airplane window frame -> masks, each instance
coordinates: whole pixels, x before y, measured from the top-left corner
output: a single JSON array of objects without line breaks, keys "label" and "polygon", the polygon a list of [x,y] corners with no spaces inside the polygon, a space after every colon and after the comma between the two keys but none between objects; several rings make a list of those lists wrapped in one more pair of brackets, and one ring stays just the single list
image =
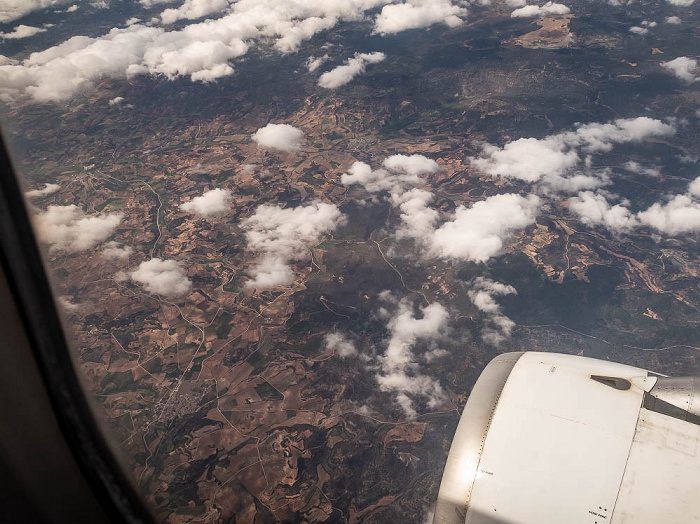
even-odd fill
[{"label": "airplane window frame", "polygon": [[0,299],[14,302],[23,324],[19,329],[24,331],[51,402],[59,427],[75,461],[101,507],[113,522],[135,524],[156,522],[127,477],[111,448],[90,405],[75,369],[70,347],[55,302],[40,250],[34,234],[25,201],[3,133],[0,131],[0,264],[7,280],[11,295]]}]

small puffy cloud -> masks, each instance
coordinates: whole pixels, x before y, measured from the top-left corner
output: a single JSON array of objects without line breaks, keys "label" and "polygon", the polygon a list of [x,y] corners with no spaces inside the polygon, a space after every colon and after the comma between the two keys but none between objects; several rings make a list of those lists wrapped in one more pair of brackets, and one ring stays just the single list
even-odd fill
[{"label": "small puffy cloud", "polygon": [[392,203],[395,207],[398,206],[403,224],[396,232],[396,238],[411,238],[430,243],[429,240],[434,235],[436,224],[439,219],[439,215],[438,211],[429,207],[429,204],[435,199],[431,192],[418,188],[414,188],[402,194],[392,198]]},{"label": "small puffy cloud", "polygon": [[625,163],[624,168],[627,170],[635,173],[653,177],[660,177],[661,173],[658,167],[646,167],[642,165],[635,161],[629,161]]},{"label": "small puffy cloud", "polygon": [[176,0],[138,0],[141,5],[147,8],[150,8],[159,5],[175,3]]},{"label": "small puffy cloud", "polygon": [[533,183],[542,183],[551,189],[570,192],[597,188],[607,184],[609,180],[606,170],[595,171],[590,169],[581,172],[582,152],[589,155],[608,152],[617,144],[639,142],[650,137],[663,137],[675,134],[675,126],[645,116],[632,119],[619,119],[606,124],[592,123],[578,125],[575,130],[548,136],[542,139],[530,138],[522,138],[506,144],[502,147],[484,144],[482,157],[470,159],[473,166],[489,175],[517,179]]},{"label": "small puffy cloud", "polygon": [[691,6],[694,2],[694,0],[665,0],[670,4],[676,6],[682,7],[686,7]]},{"label": "small puffy cloud", "polygon": [[273,149],[285,152],[295,152],[302,149],[304,142],[304,135],[303,131],[287,124],[271,124],[259,129],[252,135],[252,139],[257,143],[259,147]]},{"label": "small puffy cloud", "polygon": [[348,59],[346,63],[322,74],[319,78],[318,83],[319,86],[327,89],[336,89],[351,82],[357,76],[364,73],[368,64],[375,64],[382,61],[386,58],[385,53],[377,52],[371,53],[355,53],[353,58]]},{"label": "small puffy cloud", "polygon": [[688,193],[694,197],[700,199],[700,177],[697,178],[691,182],[688,189]]},{"label": "small puffy cloud", "polygon": [[77,312],[80,308],[80,304],[75,303],[71,297],[64,295],[60,296],[57,296],[55,300],[59,308],[67,312]]},{"label": "small puffy cloud", "polygon": [[185,212],[198,214],[206,218],[210,218],[222,215],[230,209],[232,196],[230,191],[218,188],[214,189],[194,198],[190,201],[180,205],[180,209]]},{"label": "small puffy cloud", "polygon": [[644,35],[648,33],[649,32],[647,28],[643,27],[635,26],[633,26],[629,28],[629,32],[639,35]]},{"label": "small puffy cloud", "polygon": [[526,0],[506,0],[506,3],[509,7],[514,8],[518,8],[526,6],[527,4]]},{"label": "small puffy cloud", "polygon": [[471,164],[480,170],[493,176],[500,176],[519,179],[529,182],[535,182],[544,177],[548,178],[559,176],[575,166],[580,162],[580,158],[576,150],[569,148],[559,135],[543,138],[545,139],[523,138],[508,143],[502,148],[488,144],[483,146],[484,157],[471,159]]},{"label": "small puffy cloud", "polygon": [[376,376],[381,390],[396,393],[396,400],[408,418],[414,418],[418,414],[413,406],[412,396],[427,399],[429,407],[434,407],[444,400],[444,391],[437,380],[419,373],[413,348],[418,342],[435,343],[447,335],[449,316],[447,309],[437,302],[419,309],[420,317],[415,315],[413,305],[408,299],[397,300],[385,292],[384,296],[396,309],[391,312],[384,310],[388,318],[387,327],[390,333],[385,353],[379,357],[381,371]]},{"label": "small puffy cloud", "polygon": [[325,347],[335,352],[340,358],[346,358],[358,355],[358,352],[353,343],[345,335],[335,332],[337,333],[328,333],[324,339]]},{"label": "small puffy cloud", "polygon": [[120,260],[127,259],[133,252],[133,248],[130,246],[122,246],[114,241],[110,241],[103,246],[103,255],[105,259],[112,260]]},{"label": "small puffy cloud", "polygon": [[612,205],[604,194],[588,192],[584,192],[568,200],[569,210],[585,224],[595,226],[603,226],[615,233],[624,233],[643,226],[651,227],[661,233],[671,236],[700,232],[700,176],[690,183],[687,192],[683,194],[668,196],[665,201],[655,203],[647,209],[634,214],[630,209],[630,202],[624,199],[618,204]]},{"label": "small puffy cloud", "polygon": [[76,252],[92,248],[105,240],[112,235],[123,219],[123,213],[104,214],[100,216],[88,216],[77,206],[72,204],[67,206],[48,206],[47,210],[36,215],[35,222],[38,235],[40,240],[49,245],[50,251]]},{"label": "small puffy cloud", "polygon": [[341,176],[341,183],[346,186],[360,185],[370,193],[386,190],[396,193],[403,192],[408,186],[424,184],[422,176],[435,173],[439,170],[439,165],[433,160],[421,155],[393,155],[384,160],[382,168],[374,170],[367,164],[363,162],[355,162],[348,171]]},{"label": "small puffy cloud", "polygon": [[56,192],[60,189],[60,184],[46,183],[42,189],[31,190],[24,193],[27,198],[42,198],[50,195]]},{"label": "small puffy cloud", "polygon": [[285,209],[278,206],[268,205],[259,206],[251,217],[244,220],[241,226],[246,232],[247,246],[249,250],[259,255],[259,260],[250,272],[253,279],[245,284],[249,288],[264,289],[293,283],[294,275],[289,265],[290,261],[306,259],[309,255],[309,246],[317,243],[322,236],[334,230],[346,222],[346,217],[333,205],[316,201],[308,205]]},{"label": "small puffy cloud", "polygon": [[677,195],[664,203],[656,203],[646,210],[641,212],[637,215],[641,224],[649,226],[663,233],[674,236],[680,234],[691,233],[700,231],[700,202],[691,195]]},{"label": "small puffy cloud", "polygon": [[610,123],[603,124],[595,123],[584,124],[579,126],[576,131],[563,134],[565,141],[572,146],[581,147],[586,153],[610,152],[615,144],[630,143],[636,143],[651,137],[667,137],[675,134],[676,128],[659,120],[646,117],[639,117],[627,119],[618,119]]},{"label": "small puffy cloud", "polygon": [[430,253],[439,257],[484,262],[500,252],[505,242],[513,232],[534,223],[540,200],[535,194],[525,197],[515,194],[494,195],[467,208],[464,204],[455,211],[454,218],[436,229],[429,241]]},{"label": "small puffy cloud", "polygon": [[68,13],[77,11],[79,8],[80,7],[76,4],[72,4],[74,5],[69,6],[66,10]]},{"label": "small puffy cloud", "polygon": [[161,295],[168,297],[172,297],[184,295],[190,292],[192,284],[183,268],[175,260],[163,260],[159,258],[153,258],[149,260],[141,262],[137,270],[131,272],[131,279],[135,282],[141,284],[148,292]]},{"label": "small puffy cloud", "polygon": [[0,6],[0,23],[7,23],[20,18],[32,12],[56,6],[67,3],[69,0],[4,0]]},{"label": "small puffy cloud", "polygon": [[686,82],[691,83],[695,82],[697,79],[695,72],[697,68],[697,61],[684,56],[682,56],[670,61],[661,63],[661,66],[678,78]]},{"label": "small puffy cloud", "polygon": [[629,231],[638,226],[638,222],[636,218],[630,210],[628,201],[623,201],[619,204],[611,205],[604,195],[589,191],[585,191],[576,196],[569,199],[568,202],[570,212],[577,216],[581,222],[589,226],[600,225],[615,233],[620,233]]},{"label": "small puffy cloud", "polygon": [[117,97],[110,99],[108,103],[111,106],[116,106],[121,104],[124,100],[124,98],[120,96],[117,96]]},{"label": "small puffy cloud", "polygon": [[681,19],[677,16],[670,16],[665,18],[665,23],[675,25],[681,24]]},{"label": "small puffy cloud", "polygon": [[392,172],[397,173],[403,172],[411,176],[422,176],[428,174],[435,174],[439,169],[439,165],[433,160],[424,156],[415,154],[413,155],[406,155],[396,154],[385,159],[382,166]]},{"label": "small puffy cloud", "polygon": [[483,329],[481,334],[484,341],[493,345],[498,345],[510,335],[515,323],[503,314],[499,305],[496,300],[496,297],[517,294],[516,288],[483,277],[479,277],[471,281],[468,296],[476,308],[487,314],[487,325]]},{"label": "small puffy cloud", "polygon": [[449,0],[410,0],[404,3],[385,5],[375,21],[374,32],[382,35],[398,33],[410,29],[424,28],[437,24],[443,24],[449,27],[457,27],[463,24],[463,19],[467,16],[468,12],[466,8],[455,5]]},{"label": "small puffy cloud", "polygon": [[329,59],[329,55],[325,54],[324,56],[320,57],[315,57],[311,56],[307,59],[306,64],[307,70],[311,73],[315,72],[319,67]]},{"label": "small puffy cloud", "polygon": [[0,33],[0,38],[9,39],[20,39],[27,38],[46,31],[48,29],[36,27],[24,25],[17,25],[12,32],[8,33]]},{"label": "small puffy cloud", "polygon": [[191,20],[199,18],[225,10],[230,5],[228,0],[186,0],[183,4],[176,8],[170,8],[163,11],[160,16],[162,24],[172,24],[180,20],[186,19]]},{"label": "small puffy cloud", "polygon": [[241,174],[244,175],[249,175],[253,174],[258,165],[254,164],[244,164],[241,169]]},{"label": "small puffy cloud", "polygon": [[[357,161],[349,168],[347,172],[341,175],[341,183],[346,186],[360,185],[366,190],[370,192],[376,192],[389,189],[396,190],[403,188],[408,181],[402,174],[395,174],[383,169],[374,170],[369,164]],[[418,177],[411,177],[410,182],[415,183],[420,183],[423,181]]]},{"label": "small puffy cloud", "polygon": [[233,74],[234,70],[229,64],[213,64],[210,68],[205,68],[199,71],[194,72],[190,75],[191,81],[200,81],[204,83],[208,83]]},{"label": "small puffy cloud", "polygon": [[529,5],[516,9],[511,13],[511,17],[520,17],[525,18],[540,17],[552,15],[562,15],[567,14],[571,11],[567,6],[550,1],[541,6]]}]

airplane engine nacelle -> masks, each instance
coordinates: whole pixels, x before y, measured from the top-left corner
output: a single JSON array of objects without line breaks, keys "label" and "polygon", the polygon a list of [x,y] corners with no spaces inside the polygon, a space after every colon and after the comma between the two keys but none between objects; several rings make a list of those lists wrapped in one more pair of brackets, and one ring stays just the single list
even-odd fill
[{"label": "airplane engine nacelle", "polygon": [[669,378],[630,366],[582,357],[550,353],[508,353],[495,358],[485,369],[471,393],[452,442],[439,491],[433,524],[672,524],[700,522],[700,400],[700,382],[693,377]]}]

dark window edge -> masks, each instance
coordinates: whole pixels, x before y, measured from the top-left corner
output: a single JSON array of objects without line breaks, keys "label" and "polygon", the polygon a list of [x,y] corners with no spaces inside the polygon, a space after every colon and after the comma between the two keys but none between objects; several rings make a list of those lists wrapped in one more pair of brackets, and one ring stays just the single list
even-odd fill
[{"label": "dark window edge", "polygon": [[114,523],[152,523],[154,519],[124,473],[121,466],[106,440],[90,406],[75,370],[71,354],[28,214],[23,195],[7,149],[4,137],[0,137],[0,260],[34,356],[48,392],[59,426],[76,462],[98,501]]}]

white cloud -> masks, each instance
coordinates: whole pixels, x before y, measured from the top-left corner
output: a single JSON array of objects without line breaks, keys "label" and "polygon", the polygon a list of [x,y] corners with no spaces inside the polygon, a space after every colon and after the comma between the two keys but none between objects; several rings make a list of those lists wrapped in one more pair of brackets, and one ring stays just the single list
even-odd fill
[{"label": "white cloud", "polygon": [[453,258],[483,262],[499,253],[505,241],[516,229],[520,229],[534,222],[540,199],[533,195],[526,198],[515,194],[497,195],[476,203],[472,207],[461,206],[456,210],[453,217],[437,228],[441,216],[438,211],[430,207],[435,197],[429,191],[419,188],[407,189],[414,185],[425,185],[422,175],[435,174],[440,166],[433,160],[420,155],[394,155],[383,161],[382,168],[374,170],[367,163],[355,162],[347,172],[341,176],[341,184],[348,186],[359,184],[372,193],[387,190],[391,192],[391,203],[401,211],[400,216],[403,223],[396,232],[397,238],[414,238],[424,250],[426,255],[444,258]]},{"label": "white cloud", "polygon": [[163,11],[160,16],[162,24],[172,24],[180,20],[186,19],[190,20],[200,18],[211,14],[218,13],[229,7],[229,0],[186,0],[183,4],[177,8],[170,8]]},{"label": "white cloud", "polygon": [[251,137],[260,147],[274,149],[286,152],[296,152],[303,148],[304,140],[304,135],[303,131],[287,124],[269,124],[264,127],[257,130]]},{"label": "white cloud", "polygon": [[684,56],[682,56],[670,61],[661,63],[661,66],[678,78],[686,82],[691,83],[695,82],[697,78],[694,73],[695,73],[697,66],[697,61]]},{"label": "white cloud", "polygon": [[493,345],[498,345],[510,335],[515,323],[503,314],[500,306],[496,301],[495,297],[517,294],[516,288],[482,277],[478,277],[471,282],[468,296],[477,309],[487,314],[487,325],[483,329],[481,335],[484,341]]},{"label": "white cloud", "polygon": [[632,229],[647,226],[670,236],[700,232],[700,176],[689,184],[688,191],[684,194],[668,196],[664,202],[658,202],[646,209],[635,214],[630,209],[630,202],[624,199],[618,204],[612,205],[604,194],[588,192],[584,192],[568,200],[570,211],[574,214],[585,224],[595,226],[603,226],[617,234],[631,231]]},{"label": "white cloud", "polygon": [[282,208],[270,205],[259,206],[251,217],[244,220],[241,226],[246,232],[247,246],[250,251],[257,253],[260,257],[257,263],[249,272],[254,279],[246,283],[247,288],[263,289],[292,283],[294,279],[293,272],[288,265],[289,261],[306,259],[309,255],[308,247],[319,241],[322,236],[334,230],[346,222],[346,217],[333,205],[316,201],[306,206],[291,208]]},{"label": "white cloud", "polygon": [[518,8],[526,6],[526,0],[506,0],[506,4],[510,7],[513,8]]},{"label": "white cloud", "polygon": [[222,64],[215,64],[210,67],[195,72],[190,75],[191,81],[200,81],[204,83],[207,83],[215,81],[223,77],[232,75],[234,71],[230,65],[221,63]]},{"label": "white cloud", "polygon": [[329,55],[325,54],[324,56],[320,57],[315,57],[311,56],[307,59],[306,64],[307,70],[311,73],[315,72],[319,67],[329,59]]},{"label": "white cloud", "polygon": [[450,354],[450,352],[446,350],[439,348],[434,348],[424,353],[422,356],[425,361],[429,363],[446,356]]},{"label": "white cloud", "polygon": [[568,199],[569,210],[578,217],[581,222],[587,225],[600,225],[615,233],[620,233],[629,231],[638,226],[639,222],[630,210],[628,201],[624,200],[619,204],[611,205],[604,195],[585,190],[575,197]]},{"label": "white cloud", "polygon": [[434,343],[447,335],[449,315],[445,307],[438,303],[420,308],[420,319],[415,316],[412,303],[406,299],[397,300],[384,292],[383,296],[397,308],[391,313],[385,311],[388,317],[387,326],[391,335],[384,354],[379,357],[381,371],[376,377],[381,390],[395,393],[397,401],[408,418],[415,418],[416,414],[411,397],[427,398],[429,407],[434,407],[444,400],[444,392],[438,381],[418,372],[412,347],[419,341]]},{"label": "white cloud", "polygon": [[439,169],[439,165],[433,160],[421,155],[393,155],[384,160],[381,169],[373,170],[369,164],[362,162],[355,162],[348,171],[341,176],[341,183],[346,186],[360,185],[369,192],[378,192],[387,189],[393,193],[401,193],[408,187],[412,185],[421,185],[425,183],[421,176],[436,173]]},{"label": "white cloud", "polygon": [[624,168],[635,173],[653,177],[660,177],[661,173],[658,167],[646,167],[642,165],[635,161],[629,161],[624,164]]},{"label": "white cloud", "polygon": [[441,23],[451,27],[457,27],[463,24],[463,18],[467,16],[468,12],[466,8],[454,5],[450,0],[408,0],[407,2],[385,6],[375,20],[374,32],[382,35],[393,34],[410,29],[423,28]]},{"label": "white cloud", "polygon": [[484,145],[483,150],[485,157],[471,159],[472,165],[478,169],[493,176],[501,176],[519,179],[529,182],[535,182],[544,177],[549,178],[558,177],[579,163],[580,158],[576,150],[569,148],[559,134],[542,139],[530,138],[523,138],[508,143],[502,148],[488,144]]},{"label": "white cloud", "polygon": [[158,5],[169,4],[173,3],[177,0],[139,0],[139,3],[143,6],[147,8],[150,8]]},{"label": "white cloud", "polygon": [[67,13],[78,11],[79,7],[77,4],[72,4],[74,5],[69,6],[66,10]]},{"label": "white cloud", "polygon": [[668,16],[670,17],[666,17],[665,22],[669,24],[676,25],[681,24],[681,20],[679,17],[675,16]]},{"label": "white cloud", "polygon": [[75,303],[71,297],[64,295],[56,297],[56,302],[60,308],[68,312],[77,312],[80,308],[80,304]]},{"label": "white cloud", "polygon": [[[367,11],[390,4],[393,0],[307,0],[303,2],[289,2],[285,0],[242,0],[232,3],[225,0],[186,0],[179,7],[163,10],[160,21],[167,24],[177,21],[222,14],[217,18],[194,22],[171,30],[153,24],[147,25],[130,20],[126,27],[116,28],[99,37],[76,36],[48,49],[31,55],[22,62],[0,66],[0,97],[7,101],[25,94],[40,102],[65,100],[77,92],[90,87],[103,76],[120,79],[149,74],[168,78],[187,77],[194,81],[210,82],[234,73],[231,61],[246,54],[250,46],[262,41],[272,41],[279,52],[288,53],[296,51],[303,42],[343,21],[361,20]],[[424,27],[433,23],[461,24],[459,16],[466,13],[464,8],[454,6],[446,0],[429,3],[425,0],[411,0],[408,4],[396,5],[388,12],[378,15],[376,28],[392,32],[411,27]],[[60,0],[6,0],[0,10],[0,22],[6,22],[34,10],[58,4]],[[324,84],[339,86],[358,69],[362,70],[370,62],[377,63],[379,55],[372,52],[359,62],[354,58],[343,69],[324,79]],[[146,8],[171,2],[155,0],[140,0]]]},{"label": "white cloud", "polygon": [[253,174],[257,166],[256,164],[244,164],[241,169],[241,174],[244,175],[248,175]]},{"label": "white cloud", "polygon": [[134,250],[131,246],[120,246],[116,241],[111,241],[106,243],[103,247],[103,255],[106,259],[115,260],[120,260],[127,259],[132,254]]},{"label": "white cloud", "polygon": [[135,282],[141,284],[148,292],[165,296],[171,297],[184,295],[190,292],[192,284],[183,268],[175,260],[163,260],[159,258],[153,258],[149,260],[141,262],[137,270],[131,272],[131,279]]},{"label": "white cloud", "polygon": [[487,144],[483,145],[483,155],[479,158],[471,158],[471,164],[486,174],[517,179],[532,183],[540,182],[557,191],[576,191],[600,187],[610,182],[606,170],[595,171],[589,168],[582,172],[579,168],[582,160],[581,153],[591,154],[609,152],[615,144],[639,142],[649,137],[660,136],[669,136],[675,133],[675,127],[645,116],[632,119],[620,119],[604,124],[595,123],[578,125],[575,130],[548,136],[542,139],[530,138],[522,138],[506,144],[502,147]]},{"label": "white cloud", "polygon": [[52,183],[46,183],[42,189],[31,190],[24,193],[27,198],[42,198],[50,195],[56,192],[60,189],[60,185]]},{"label": "white cloud", "polygon": [[637,214],[641,224],[649,226],[663,233],[670,235],[677,235],[687,233],[691,233],[700,231],[700,202],[689,195],[677,195],[665,203],[656,203],[646,210]]},{"label": "white cloud", "polygon": [[398,154],[391,156],[384,160],[383,167],[394,173],[405,173],[411,176],[419,176],[436,173],[439,169],[439,165],[433,160],[421,155],[404,155]]},{"label": "white cloud", "polygon": [[675,6],[686,7],[691,6],[694,2],[694,0],[665,0],[670,4]]},{"label": "white cloud", "polygon": [[20,18],[34,11],[40,10],[66,3],[70,0],[3,0],[2,4],[0,4],[0,23],[6,23]]},{"label": "white cloud", "polygon": [[319,86],[327,89],[336,89],[347,84],[360,74],[364,73],[368,64],[375,64],[385,60],[385,54],[380,52],[374,52],[372,53],[355,53],[353,58],[348,59],[346,63],[322,74],[319,78],[318,83]]},{"label": "white cloud", "polygon": [[551,15],[562,15],[567,14],[571,11],[567,6],[550,1],[541,6],[529,5],[514,10],[511,14],[511,17],[521,17],[525,18],[540,17]]},{"label": "white cloud", "polygon": [[[332,28],[341,20],[359,20],[367,10],[386,4],[391,0],[310,0],[303,2],[289,2],[285,0],[239,0],[225,9],[226,13],[221,17],[188,24],[175,30],[167,30],[162,27],[133,24],[124,28],[114,28],[104,35],[96,38],[77,36],[44,51],[33,54],[19,64],[0,66],[0,92],[5,100],[26,94],[38,101],[52,101],[68,99],[76,92],[90,87],[96,81],[103,77],[122,78],[148,74],[164,76],[169,79],[188,77],[194,81],[211,81],[234,73],[229,61],[246,54],[250,45],[260,41],[273,41],[276,48],[283,53],[296,52],[302,42],[325,30]],[[173,16],[194,16],[198,12],[192,1],[186,4],[188,8]],[[152,6],[156,2],[144,2]],[[212,8],[213,2],[206,5]]]},{"label": "white cloud", "polygon": [[17,25],[12,32],[8,33],[0,33],[0,38],[9,39],[20,39],[27,38],[46,31],[47,29],[36,27],[24,25]]},{"label": "white cloud", "polygon": [[230,191],[218,188],[209,191],[200,196],[195,197],[190,201],[180,205],[180,210],[190,213],[195,213],[207,218],[219,216],[227,212],[231,207],[231,201],[232,197]]},{"label": "white cloud", "polygon": [[[403,174],[393,174],[384,169],[373,170],[369,164],[357,161],[349,168],[347,172],[341,175],[341,183],[346,186],[360,185],[366,190],[370,192],[376,192],[389,189],[396,190],[402,189],[407,182]],[[411,177],[411,183],[420,183],[423,181],[418,177]]]},{"label": "white cloud", "polygon": [[641,35],[645,35],[649,32],[647,28],[645,28],[637,26],[633,26],[629,28],[629,31],[635,34]]},{"label": "white cloud", "polygon": [[392,199],[392,204],[399,207],[403,224],[396,232],[397,238],[411,238],[418,239],[424,242],[431,238],[435,231],[435,226],[439,219],[439,215],[438,211],[427,206],[434,200],[432,193],[422,189],[415,188],[393,198]]},{"label": "white cloud", "polygon": [[429,240],[429,250],[432,255],[444,258],[451,258],[484,262],[500,252],[506,240],[515,231],[534,223],[540,200],[535,194],[525,197],[515,194],[503,194],[489,197],[483,201],[474,203],[471,207],[461,206],[455,211],[454,218],[438,228]]},{"label": "white cloud", "polygon": [[688,193],[693,196],[699,199],[700,199],[700,176],[690,183],[688,190]]},{"label": "white cloud", "polygon": [[118,96],[109,100],[108,104],[111,106],[114,106],[119,105],[124,101],[124,97]]},{"label": "white cloud", "polygon": [[56,251],[75,252],[89,249],[102,242],[112,235],[123,219],[123,213],[105,214],[101,216],[88,216],[77,206],[72,204],[67,206],[48,206],[47,210],[36,215],[35,222],[38,235],[40,240],[49,245],[50,251]]},{"label": "white cloud", "polygon": [[358,352],[353,343],[344,334],[335,332],[337,333],[328,333],[324,338],[325,347],[335,352],[340,358],[346,358],[358,355]]},{"label": "white cloud", "polygon": [[656,136],[661,137],[674,135],[676,131],[675,126],[647,117],[639,117],[628,119],[618,119],[611,123],[601,124],[595,123],[580,125],[575,132],[566,132],[563,136],[568,145],[581,147],[586,152],[590,153],[605,152],[611,151],[614,144],[639,142],[647,138]]}]

